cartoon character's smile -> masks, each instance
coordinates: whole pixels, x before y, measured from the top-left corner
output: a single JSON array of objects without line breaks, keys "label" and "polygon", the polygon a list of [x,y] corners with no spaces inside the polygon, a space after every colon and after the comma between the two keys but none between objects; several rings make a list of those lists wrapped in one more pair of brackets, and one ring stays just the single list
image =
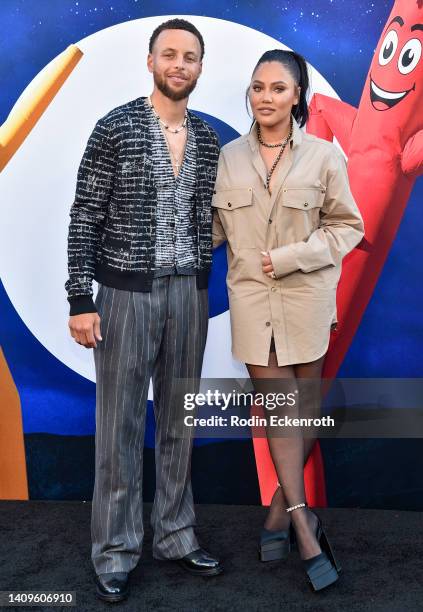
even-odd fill
[{"label": "cartoon character's smile", "polygon": [[376,110],[383,111],[393,107],[394,106],[408,95],[412,91],[415,89],[415,82],[410,89],[400,92],[394,92],[385,90],[381,88],[375,83],[370,76],[370,96],[371,102],[373,106]]}]

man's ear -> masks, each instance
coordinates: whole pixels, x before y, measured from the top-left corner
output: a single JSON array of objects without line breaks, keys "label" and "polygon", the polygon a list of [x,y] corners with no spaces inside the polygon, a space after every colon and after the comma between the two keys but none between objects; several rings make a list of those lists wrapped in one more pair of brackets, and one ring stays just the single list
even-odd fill
[{"label": "man's ear", "polygon": [[153,57],[151,53],[149,53],[147,57],[147,67],[150,73],[154,72],[153,71]]}]

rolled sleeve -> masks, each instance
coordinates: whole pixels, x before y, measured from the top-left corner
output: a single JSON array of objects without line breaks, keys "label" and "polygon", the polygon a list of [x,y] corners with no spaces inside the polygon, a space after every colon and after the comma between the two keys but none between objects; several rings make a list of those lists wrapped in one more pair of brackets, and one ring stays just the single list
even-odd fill
[{"label": "rolled sleeve", "polygon": [[277,278],[285,276],[299,269],[299,267],[297,263],[295,250],[290,248],[293,245],[288,245],[283,247],[282,247],[271,250],[269,253],[272,263],[274,272],[276,277]]},{"label": "rolled sleeve", "polygon": [[320,226],[310,234],[307,240],[294,243],[274,249],[269,252],[276,278],[278,278],[299,270],[305,273],[311,272],[327,266],[334,266],[339,264],[345,256],[358,245],[364,235],[364,226],[362,217],[350,189],[347,171],[346,163],[340,152],[334,152],[332,156],[328,174],[325,198],[320,214]]}]

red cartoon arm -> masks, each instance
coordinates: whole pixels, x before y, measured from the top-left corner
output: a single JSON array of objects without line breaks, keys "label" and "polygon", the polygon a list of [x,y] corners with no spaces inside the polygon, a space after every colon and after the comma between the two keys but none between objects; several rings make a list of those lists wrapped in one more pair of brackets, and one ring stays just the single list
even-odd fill
[{"label": "red cartoon arm", "polygon": [[401,166],[404,174],[413,176],[416,178],[423,174],[423,130],[421,130],[413,135],[406,143],[403,150],[401,161]]},{"label": "red cartoon arm", "polygon": [[336,137],[345,154],[348,155],[352,128],[357,112],[356,108],[340,100],[321,94],[313,94],[309,107],[310,116],[307,125],[307,132],[330,141]]}]

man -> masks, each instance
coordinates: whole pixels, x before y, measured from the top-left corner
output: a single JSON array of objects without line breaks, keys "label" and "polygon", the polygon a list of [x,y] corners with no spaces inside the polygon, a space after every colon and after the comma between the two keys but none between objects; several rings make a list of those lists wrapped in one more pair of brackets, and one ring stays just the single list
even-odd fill
[{"label": "man", "polygon": [[[222,570],[221,563],[199,547],[193,528],[195,523],[190,475],[192,435],[180,436],[177,426],[184,408],[177,400],[175,378],[196,379],[200,377],[208,323],[208,277],[211,265],[211,202],[219,152],[218,138],[211,127],[187,110],[188,98],[201,74],[204,43],[200,32],[186,20],[174,19],[160,25],[151,36],[147,64],[155,80],[152,96],[138,98],[115,109],[98,121],[90,137],[78,173],[76,196],[72,207],[68,243],[69,279],[66,284],[70,306],[70,333],[77,343],[94,350],[97,384],[95,481],[92,511],[92,558],[96,574],[96,594],[105,601],[120,601],[128,595],[128,573],[136,566],[141,554],[143,534],[142,517],[142,460],[146,407],[150,376],[153,380],[156,427],[156,488],[151,521],[154,532],[153,554],[156,559],[177,561],[186,571],[202,576],[218,575]],[[95,305],[92,298],[92,278],[100,283]]]}]

